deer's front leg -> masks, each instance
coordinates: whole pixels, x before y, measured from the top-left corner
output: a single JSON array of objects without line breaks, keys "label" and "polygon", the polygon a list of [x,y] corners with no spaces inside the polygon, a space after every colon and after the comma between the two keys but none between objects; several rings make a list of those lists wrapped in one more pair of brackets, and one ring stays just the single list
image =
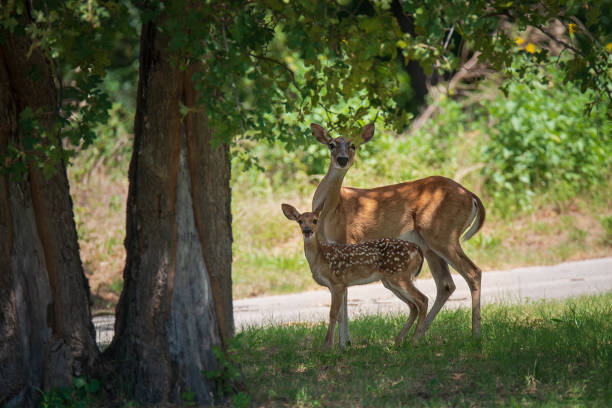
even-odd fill
[{"label": "deer's front leg", "polygon": [[346,288],[340,285],[334,285],[330,287],[331,292],[331,296],[330,319],[328,328],[323,347],[324,351],[325,350],[329,349],[333,344],[335,327],[338,321],[338,317],[342,300],[345,292]]},{"label": "deer's front leg", "polygon": [[349,330],[348,325],[347,295],[347,290],[345,287],[344,291],[340,309],[338,326],[339,332],[339,341],[340,347],[344,349],[348,343],[349,347],[351,343]]}]

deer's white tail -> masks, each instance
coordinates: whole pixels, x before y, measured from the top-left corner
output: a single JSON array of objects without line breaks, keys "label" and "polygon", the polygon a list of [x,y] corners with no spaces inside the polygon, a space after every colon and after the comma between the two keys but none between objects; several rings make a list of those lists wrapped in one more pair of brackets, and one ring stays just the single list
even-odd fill
[{"label": "deer's white tail", "polygon": [[486,212],[484,207],[480,199],[475,195],[473,195],[473,207],[471,215],[466,225],[466,228],[471,225],[471,226],[463,236],[463,240],[467,241],[481,229],[484,223],[486,216]]}]

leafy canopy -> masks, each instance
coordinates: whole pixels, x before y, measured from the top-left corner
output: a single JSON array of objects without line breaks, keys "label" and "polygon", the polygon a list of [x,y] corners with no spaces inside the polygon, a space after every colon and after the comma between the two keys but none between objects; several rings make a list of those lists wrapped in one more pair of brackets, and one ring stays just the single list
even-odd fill
[{"label": "leafy canopy", "polygon": [[[290,0],[208,1],[196,3],[185,0],[169,0],[165,2],[134,2],[142,22],[155,21],[160,31],[169,38],[168,55],[182,68],[195,61],[203,63],[205,69],[193,77],[218,142],[254,139],[279,140],[293,148],[308,144],[309,120],[321,122],[331,130],[350,136],[359,135],[358,128],[375,120],[398,130],[407,126],[410,116],[397,101],[402,98],[402,66],[411,60],[419,61],[426,73],[457,71],[466,55],[479,51],[481,60],[519,80],[525,75],[545,75],[540,65],[555,63],[564,71],[564,81],[573,81],[584,90],[594,89],[591,106],[611,97],[612,89],[612,20],[603,10],[612,9],[612,1],[537,1],[387,0]],[[24,3],[9,0],[0,17],[1,36],[14,33],[28,36],[53,62],[60,103],[56,128],[48,131],[33,124],[40,112],[22,111],[22,130],[33,134],[31,142],[11,147],[9,166],[34,158],[40,162],[67,158],[77,146],[91,144],[96,126],[107,121],[110,97],[101,84],[112,63],[113,44],[128,39],[137,40],[127,4],[119,1],[42,1],[38,10],[26,10]],[[534,29],[549,40],[537,44],[527,43],[520,49],[526,62],[519,70],[511,68],[522,30]],[[414,25],[414,34],[402,32],[392,6],[399,5]],[[40,136],[68,140],[73,148],[49,150],[46,144],[37,145]],[[555,25],[562,28],[553,33],[550,27]],[[187,114],[190,108],[182,107],[182,113]]]}]

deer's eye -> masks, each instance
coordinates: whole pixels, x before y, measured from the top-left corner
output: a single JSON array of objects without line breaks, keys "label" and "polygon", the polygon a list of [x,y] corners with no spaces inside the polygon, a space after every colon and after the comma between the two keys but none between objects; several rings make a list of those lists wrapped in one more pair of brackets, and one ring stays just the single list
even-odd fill
[{"label": "deer's eye", "polygon": [[317,219],[313,219],[313,224],[317,225],[315,224],[317,224]]},{"label": "deer's eye", "polygon": [[298,220],[298,222],[300,225],[304,222],[302,220]]},{"label": "deer's eye", "polygon": [[328,144],[328,147],[333,150],[336,146],[335,143],[332,142]]},{"label": "deer's eye", "polygon": [[349,149],[355,150],[356,148],[356,147],[352,142],[349,146]]}]

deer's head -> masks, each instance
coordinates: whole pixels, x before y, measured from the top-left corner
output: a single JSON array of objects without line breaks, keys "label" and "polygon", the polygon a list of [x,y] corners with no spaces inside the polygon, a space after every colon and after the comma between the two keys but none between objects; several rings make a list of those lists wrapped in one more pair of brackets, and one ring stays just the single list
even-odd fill
[{"label": "deer's head", "polygon": [[[354,141],[343,137],[331,138],[323,127],[312,122],[311,127],[313,134],[320,143],[324,144],[329,148],[331,156],[331,165],[337,169],[342,170],[347,170],[353,164],[357,147]],[[360,140],[361,143],[366,143],[373,137],[375,125],[372,123],[365,126],[361,133]]]},{"label": "deer's head", "polygon": [[288,204],[282,204],[282,210],[284,214],[289,220],[296,221],[299,225],[302,233],[305,240],[312,238],[315,234],[317,230],[317,224],[319,216],[319,208],[314,212],[305,212],[301,214],[299,212],[296,208]]}]

